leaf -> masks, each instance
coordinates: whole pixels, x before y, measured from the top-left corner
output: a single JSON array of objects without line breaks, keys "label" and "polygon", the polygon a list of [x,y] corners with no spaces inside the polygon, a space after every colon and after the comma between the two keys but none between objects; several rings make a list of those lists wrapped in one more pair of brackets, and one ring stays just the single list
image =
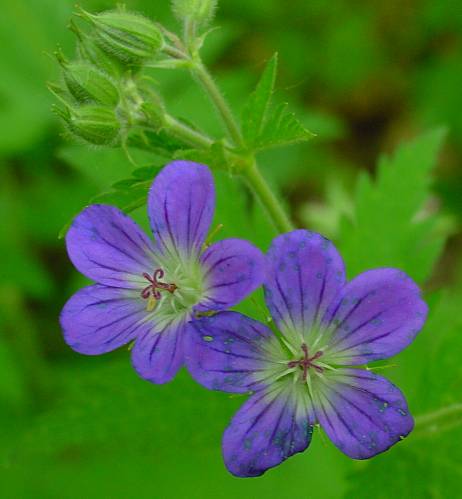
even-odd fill
[{"label": "leaf", "polygon": [[110,204],[118,207],[125,212],[130,212],[140,207],[146,203],[148,191],[151,184],[147,182],[142,184],[132,185],[132,186],[114,190],[114,191],[101,194],[91,199],[90,203],[95,203]]},{"label": "leaf", "polygon": [[276,109],[272,115],[268,119],[261,133],[257,138],[255,144],[255,149],[260,150],[302,142],[310,139],[315,136],[312,132],[308,131],[292,112],[287,111],[287,103],[281,103]]},{"label": "leaf", "polygon": [[172,137],[162,130],[155,132],[151,130],[146,130],[141,134],[139,133],[131,134],[128,140],[128,144],[132,147],[151,152],[160,156],[167,158],[172,158],[175,153],[184,149],[186,145]]},{"label": "leaf", "polygon": [[256,139],[260,134],[268,112],[275,83],[277,71],[278,56],[276,52],[268,62],[254,92],[250,96],[244,108],[242,118],[242,131],[245,139],[248,144],[254,144]]},{"label": "leaf", "polygon": [[148,166],[146,167],[142,167],[135,169],[132,173],[132,177],[133,175],[134,179],[141,180],[151,180],[154,178],[158,171],[159,167],[155,166]]},{"label": "leaf", "polygon": [[343,218],[340,229],[339,246],[347,262],[348,271],[353,275],[370,268],[381,266],[399,267],[419,282],[423,282],[430,274],[436,260],[440,254],[447,236],[447,231],[439,229],[438,225],[441,221],[441,216],[424,209],[424,203],[430,195],[431,172],[435,165],[444,134],[444,130],[435,130],[399,147],[396,153],[390,157],[384,157],[380,160],[375,180],[365,173],[359,176],[357,185],[352,218]]},{"label": "leaf", "polygon": [[[148,192],[154,177],[160,167],[145,167],[136,169],[133,173],[133,177],[128,179],[120,180],[112,185],[112,190],[98,195],[90,199],[90,204],[107,204],[116,206],[126,213],[133,211],[146,203]],[[60,239],[64,237],[72,222],[72,219],[61,230],[58,236]]]},{"label": "leaf", "polygon": [[278,57],[276,52],[267,64],[254,92],[250,96],[244,108],[242,118],[242,130],[245,142],[250,149],[257,151],[279,146],[287,145],[308,140],[314,136],[295,117],[293,113],[287,111],[287,103],[280,104],[272,113],[270,107],[276,78]]},{"label": "leaf", "polygon": [[232,169],[232,164],[226,150],[224,143],[218,140],[217,142],[213,143],[209,149],[190,149],[179,151],[173,155],[175,159],[189,160],[204,164],[215,170],[219,170]]}]

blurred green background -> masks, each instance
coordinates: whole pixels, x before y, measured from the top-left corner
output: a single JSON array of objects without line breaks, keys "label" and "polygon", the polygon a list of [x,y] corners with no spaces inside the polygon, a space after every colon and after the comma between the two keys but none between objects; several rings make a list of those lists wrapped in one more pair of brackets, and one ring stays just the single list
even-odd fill
[{"label": "blurred green background", "polygon": [[[216,22],[220,29],[210,35],[203,54],[234,107],[240,109],[272,52],[279,51],[280,67],[276,98],[285,100],[317,137],[307,145],[266,152],[260,159],[263,172],[285,200],[297,225],[320,231],[335,240],[344,254],[350,275],[374,266],[398,265],[423,285],[431,308],[429,322],[412,346],[386,366],[383,373],[401,386],[419,423],[415,433],[385,454],[369,462],[354,462],[343,456],[320,431],[315,433],[311,448],[257,479],[236,479],[227,473],[221,461],[220,440],[223,429],[243,398],[210,392],[194,384],[184,370],[171,384],[156,387],[138,378],[131,368],[126,349],[100,357],[84,357],[73,352],[64,344],[58,322],[59,311],[69,296],[86,282],[71,266],[58,233],[65,223],[97,194],[129,175],[133,168],[119,149],[90,149],[63,139],[61,127],[51,112],[52,99],[45,82],[57,77],[57,66],[50,56],[58,43],[69,56],[74,52],[74,40],[66,28],[74,6],[67,0],[3,0],[0,17],[0,496],[7,498],[73,498],[240,499],[331,498],[460,498],[462,459],[460,408],[462,379],[462,275],[460,271],[462,197],[462,3],[450,0],[331,0],[221,0]],[[219,200],[216,221],[226,224],[222,236],[250,237],[265,251],[274,233],[260,209],[238,183],[220,173],[216,177]],[[153,71],[173,114],[197,121],[213,134],[218,123],[202,94],[184,74]],[[168,1],[132,0],[126,5],[175,28]],[[88,11],[114,7],[112,1],[81,1]],[[378,157],[413,139],[396,155],[378,161]],[[143,208],[133,215],[147,227]],[[242,309],[258,317],[250,300]],[[159,166],[165,159],[149,158]],[[443,417],[433,418],[434,411],[442,411]]]}]

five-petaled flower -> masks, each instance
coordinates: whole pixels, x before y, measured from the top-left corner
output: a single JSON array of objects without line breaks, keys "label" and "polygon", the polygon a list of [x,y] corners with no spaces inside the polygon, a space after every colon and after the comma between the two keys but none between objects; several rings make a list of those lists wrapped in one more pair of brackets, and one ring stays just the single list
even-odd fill
[{"label": "five-petaled flower", "polygon": [[184,354],[184,336],[187,324],[197,313],[223,310],[235,305],[262,283],[264,272],[264,255],[248,242],[237,239],[226,239],[206,247],[205,242],[214,212],[215,196],[213,179],[207,166],[185,161],[175,161],[164,168],[155,178],[148,197],[148,213],[155,240],[151,241],[135,223],[115,207],[100,205],[89,206],[76,217],[66,236],[67,251],[77,270],[97,283],[77,292],[65,305],[61,315],[61,323],[66,342],[76,351],[91,355],[102,354],[135,340],[132,352],[132,364],[140,376],[155,383],[168,382],[183,364]]},{"label": "five-petaled flower", "polygon": [[319,235],[305,230],[299,230],[276,237],[268,253],[268,275],[264,286],[266,302],[278,331],[274,335],[266,325],[234,312],[220,312],[212,317],[202,318],[190,326],[197,334],[188,335],[189,346],[186,364],[193,377],[207,388],[237,393],[254,392],[233,418],[223,437],[223,452],[226,466],[233,474],[244,477],[260,475],[292,455],[308,448],[315,424],[320,424],[336,446],[347,455],[356,459],[365,459],[384,451],[407,435],[413,429],[413,420],[401,391],[386,379],[370,371],[353,367],[394,355],[411,343],[425,322],[428,306],[422,301],[418,286],[401,271],[389,267],[367,271],[347,283],[342,259],[332,243]]}]

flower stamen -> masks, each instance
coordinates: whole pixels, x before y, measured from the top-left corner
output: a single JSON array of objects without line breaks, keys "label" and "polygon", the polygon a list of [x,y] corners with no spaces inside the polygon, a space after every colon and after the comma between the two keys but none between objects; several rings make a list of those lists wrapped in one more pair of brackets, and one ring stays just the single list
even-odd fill
[{"label": "flower stamen", "polygon": [[322,356],[324,352],[320,351],[316,352],[312,357],[310,357],[307,345],[304,342],[301,346],[303,353],[303,358],[298,360],[293,360],[287,363],[289,368],[299,367],[303,370],[302,378],[304,382],[306,382],[309,368],[315,369],[318,373],[322,373],[324,371],[323,367],[318,365],[313,362],[314,361]]},{"label": "flower stamen", "polygon": [[160,268],[155,270],[152,276],[145,272],[142,275],[150,284],[141,291],[141,297],[144,299],[149,299],[148,305],[151,304],[150,309],[152,306],[152,302],[156,303],[161,297],[160,291],[163,290],[168,292],[172,294],[178,289],[177,285],[173,283],[170,284],[158,281],[164,277],[164,271]]}]

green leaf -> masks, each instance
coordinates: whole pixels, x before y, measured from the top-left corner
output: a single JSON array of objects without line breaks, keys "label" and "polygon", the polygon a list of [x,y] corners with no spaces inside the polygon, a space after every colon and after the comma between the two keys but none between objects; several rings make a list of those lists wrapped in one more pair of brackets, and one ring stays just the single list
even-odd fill
[{"label": "green leaf", "polygon": [[254,144],[256,139],[261,133],[270,105],[275,83],[277,71],[278,56],[276,52],[268,62],[255,90],[250,96],[243,110],[242,123],[242,131],[245,139],[248,144]]},{"label": "green leaf", "polygon": [[183,143],[167,134],[165,131],[161,130],[157,132],[146,130],[141,134],[137,132],[129,136],[128,143],[132,147],[151,152],[160,156],[167,158],[172,158],[175,153],[184,149],[185,147]]},{"label": "green leaf", "polygon": [[367,269],[382,266],[399,267],[419,282],[423,282],[430,274],[436,260],[440,254],[447,236],[447,230],[440,228],[441,216],[424,208],[424,203],[430,196],[431,173],[437,161],[437,157],[445,132],[437,129],[399,147],[396,153],[390,157],[383,157],[379,162],[378,170],[374,181],[366,172],[359,177],[357,186],[352,217],[343,219],[340,230],[339,246],[346,260],[350,275],[354,275]]},{"label": "green leaf", "polygon": [[304,127],[304,125],[297,119],[293,113],[287,110],[287,103],[281,103],[276,109],[272,115],[268,118],[262,131],[255,141],[255,150],[260,150],[292,144],[309,140],[315,135]]},{"label": "green leaf", "polygon": [[91,199],[90,202],[98,204],[98,203],[114,205],[126,212],[132,211],[140,207],[146,203],[148,191],[151,183],[146,182],[121,189],[117,189],[113,191],[101,194]]},{"label": "green leaf", "polygon": [[277,65],[278,57],[276,52],[267,64],[255,91],[250,96],[244,108],[242,118],[242,130],[245,141],[248,147],[255,151],[301,142],[311,138],[315,136],[305,128],[300,121],[295,118],[294,114],[288,111],[286,103],[280,104],[274,111],[270,110],[272,97],[277,73]]},{"label": "green leaf", "polygon": [[176,154],[174,154],[174,158],[193,161],[208,165],[211,169],[218,170],[224,170],[228,167],[231,167],[227,153],[223,142],[217,141],[208,149],[189,149],[180,151]]},{"label": "green leaf", "polygon": [[[92,198],[89,203],[92,204],[107,204],[116,206],[126,213],[133,211],[146,203],[148,192],[154,177],[160,167],[145,167],[136,169],[133,173],[133,177],[128,179],[120,180],[112,185],[112,190],[98,195]],[[71,219],[61,230],[58,236],[60,239],[64,237],[72,222]]]},{"label": "green leaf", "polygon": [[132,172],[132,177],[133,175],[134,179],[141,180],[152,180],[155,176],[157,173],[159,169],[159,167],[155,166],[149,166],[145,167],[141,167],[136,169]]}]

